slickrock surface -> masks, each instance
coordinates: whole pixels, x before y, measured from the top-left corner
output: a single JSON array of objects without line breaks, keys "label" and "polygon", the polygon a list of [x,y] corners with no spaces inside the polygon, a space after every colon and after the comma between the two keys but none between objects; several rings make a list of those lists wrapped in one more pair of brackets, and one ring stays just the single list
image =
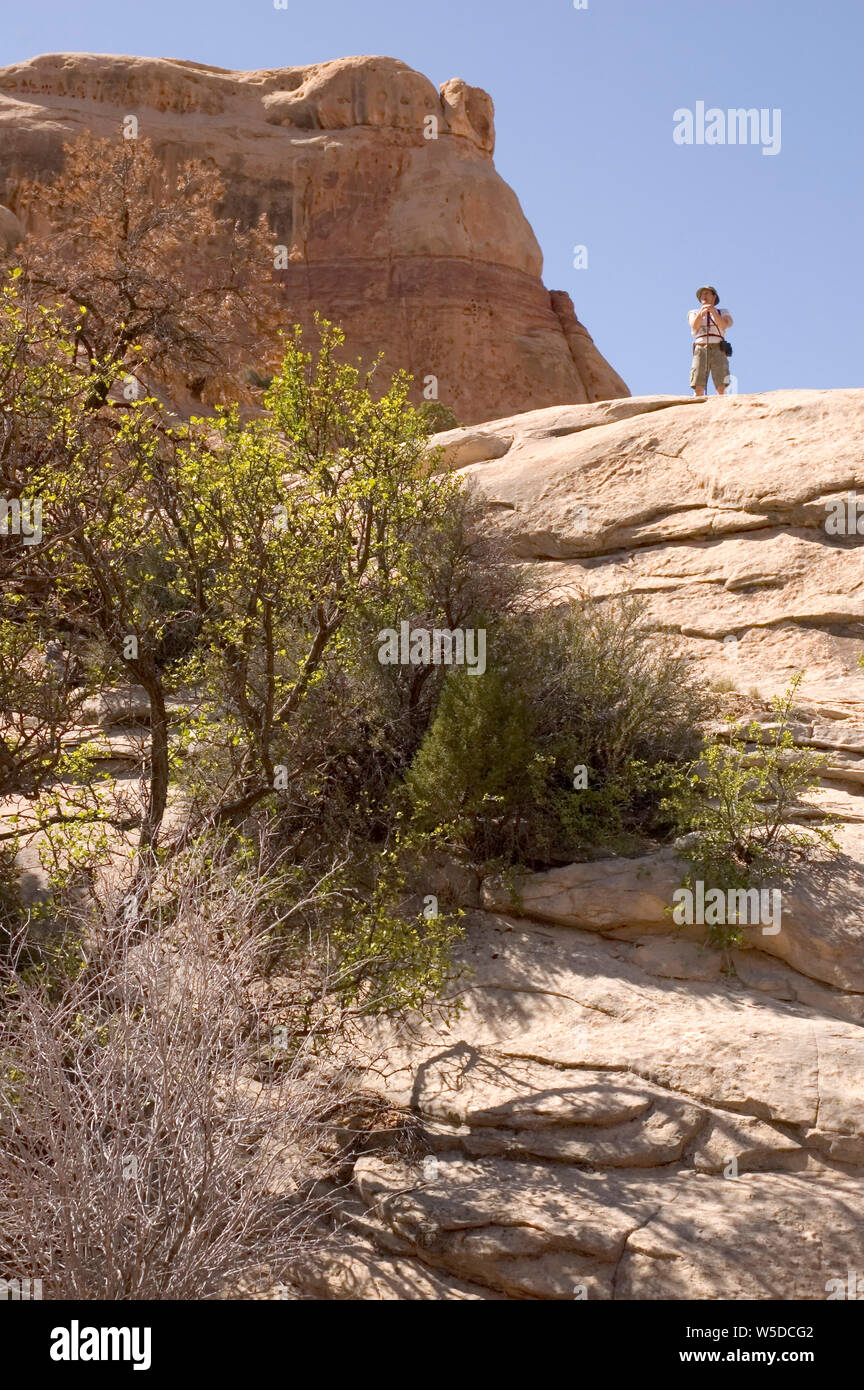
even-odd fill
[{"label": "slickrock surface", "polygon": [[[709,678],[727,678],[737,689],[771,695],[784,688],[795,671],[806,671],[801,694],[812,702],[813,741],[827,748],[864,747],[864,675],[857,663],[864,636],[864,390],[792,390],[705,400],[651,397],[531,412],[436,436],[446,462],[478,486],[488,501],[491,519],[516,542],[518,553],[533,563],[538,582],[563,600],[582,591],[598,598],[626,591],[644,596],[652,624],[681,638]],[[858,489],[862,534],[835,536],[825,531],[831,501],[852,499]]]},{"label": "slickrock surface", "polygon": [[[314,308],[345,326],[351,351],[370,359],[384,348],[388,366],[411,370],[421,390],[426,377],[437,376],[439,397],[465,423],[562,401],[585,402],[629,395],[626,385],[598,352],[567,294],[543,288],[541,251],[514,193],[494,170],[494,109],[488,94],[457,79],[439,88],[403,63],[387,57],[354,57],[303,67],[236,72],[178,60],[87,54],[54,54],[0,69],[0,200],[16,212],[22,178],[48,176],[62,167],[64,141],[84,130],[120,138],[124,117],[136,116],[140,136],[151,140],[171,169],[188,156],[213,160],[227,182],[226,211],[247,225],[266,213],[277,245],[287,248],[288,267],[277,272],[287,287],[292,322],[310,323]],[[426,138],[430,117],[437,123],[437,139]]]},{"label": "slickrock surface", "polygon": [[703,679],[725,677],[742,692],[777,693],[797,669],[805,672],[794,739],[829,755],[824,781],[800,819],[831,809],[839,818],[843,855],[784,889],[780,933],[751,928],[727,959],[704,943],[700,927],[675,929],[667,909],[687,870],[674,850],[565,866],[527,876],[517,888],[486,878],[467,920],[460,1016],[369,1028],[365,1084],[415,1114],[420,1133],[413,1152],[368,1152],[357,1159],[344,1248],[319,1263],[312,1280],[319,1296],[334,1298],[707,1299],[822,1300],[864,1262],[864,688],[856,657],[864,647],[863,538],[826,533],[826,502],[864,490],[864,391],[791,391],[700,403],[657,397],[539,411],[436,437],[448,465],[470,477],[551,596],[641,592],[651,621],[687,645]]},{"label": "slickrock surface", "polygon": [[832,1285],[864,1261],[864,1028],[832,1011],[834,1001],[860,1005],[864,996],[820,986],[806,1003],[806,978],[755,950],[736,952],[736,970],[724,975],[714,952],[668,934],[631,943],[487,912],[471,919],[464,957],[472,973],[462,990],[463,1013],[455,1020],[370,1029],[366,1084],[418,1115],[425,1155],[364,1154],[357,1160],[343,1246],[319,1260],[309,1286],[330,1298],[687,1299],[824,1300]]}]

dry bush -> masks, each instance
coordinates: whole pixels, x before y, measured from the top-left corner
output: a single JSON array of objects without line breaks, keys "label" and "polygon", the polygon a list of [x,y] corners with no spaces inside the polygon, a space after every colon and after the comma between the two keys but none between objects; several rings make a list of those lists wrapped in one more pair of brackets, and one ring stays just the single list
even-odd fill
[{"label": "dry bush", "polygon": [[225,190],[215,166],[198,160],[184,161],[172,175],[147,139],[99,138],[85,131],[66,145],[64,169],[50,182],[26,181],[19,190],[18,209],[31,231],[18,254],[27,282],[42,302],[59,306],[75,330],[79,362],[94,372],[90,408],[104,404],[106,395],[99,368],[122,367],[145,388],[169,382],[175,390],[185,385],[195,399],[213,401],[243,394],[247,368],[275,352],[281,317],[280,291],[273,283],[273,238],[263,218],[248,231],[219,213]]},{"label": "dry bush", "polygon": [[267,1068],[267,1085],[257,1083],[262,1052],[273,1054],[273,1033],[255,1000],[260,950],[260,883],[217,859],[193,858],[170,885],[150,885],[170,916],[158,932],[142,931],[131,899],[110,901],[91,928],[77,964],[49,971],[25,966],[20,952],[0,964],[3,994],[0,1036],[0,1272],[6,1277],[42,1277],[46,1299],[203,1299],[229,1295],[248,1271],[268,1265],[274,1282],[290,1280],[293,1263],[317,1243],[324,1203],[328,1122],[345,1094],[340,1081],[294,1051]]}]

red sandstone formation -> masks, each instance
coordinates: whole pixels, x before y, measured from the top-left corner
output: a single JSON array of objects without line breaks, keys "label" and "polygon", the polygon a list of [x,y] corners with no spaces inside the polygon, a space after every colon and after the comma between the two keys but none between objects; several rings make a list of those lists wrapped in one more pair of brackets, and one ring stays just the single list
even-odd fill
[{"label": "red sandstone formation", "polygon": [[170,167],[191,156],[214,160],[226,183],[225,211],[247,224],[266,212],[284,265],[277,271],[289,288],[293,319],[307,325],[315,308],[345,326],[351,352],[369,358],[384,348],[388,368],[405,367],[416,377],[418,399],[428,378],[436,377],[438,396],[466,424],[553,404],[580,403],[629,395],[627,387],[597,350],[575,314],[569,295],[543,288],[541,251],[515,195],[493,167],[494,111],[488,94],[454,79],[437,90],[426,78],[393,58],[355,57],[304,67],[235,72],[177,60],[83,54],[47,55],[0,70],[0,198],[16,213],[22,180],[50,175],[62,166],[64,142],[84,129],[121,138],[124,119],[131,116]]}]

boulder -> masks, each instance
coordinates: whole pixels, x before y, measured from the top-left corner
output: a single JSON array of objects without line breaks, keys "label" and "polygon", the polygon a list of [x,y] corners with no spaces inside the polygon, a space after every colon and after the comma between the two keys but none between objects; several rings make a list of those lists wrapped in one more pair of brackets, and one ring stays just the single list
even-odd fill
[{"label": "boulder", "polygon": [[858,1183],[842,1178],[811,1179],[795,1174],[749,1173],[732,1180],[699,1172],[659,1171],[649,1176],[621,1175],[514,1163],[499,1159],[472,1161],[452,1155],[440,1163],[437,1179],[423,1180],[421,1169],[368,1157],[357,1164],[356,1188],[408,1251],[421,1251],[424,1263],[448,1276],[480,1283],[512,1300],[822,1300],[836,1279],[861,1265],[864,1200]]},{"label": "boulder", "polygon": [[[672,978],[711,978],[709,957],[701,968],[692,952],[683,963],[681,935],[704,937],[706,932],[699,927],[675,929],[672,917],[675,891],[681,887],[692,868],[673,848],[632,859],[612,858],[568,865],[525,875],[516,886],[491,875],[480,887],[483,907],[540,921],[576,927],[632,939],[643,938],[650,929],[667,939],[662,946]],[[779,932],[756,924],[743,929],[744,942],[793,966],[800,974],[850,992],[864,995],[864,861],[859,840],[855,853],[800,873],[782,892]]]},{"label": "boulder", "polygon": [[104,689],[97,695],[84,702],[83,710],[84,718],[104,728],[134,724],[150,723],[150,705],[146,690],[141,685],[131,685]]},{"label": "boulder", "polygon": [[11,210],[4,206],[0,205],[0,254],[12,251],[23,239],[25,234],[23,225]]}]

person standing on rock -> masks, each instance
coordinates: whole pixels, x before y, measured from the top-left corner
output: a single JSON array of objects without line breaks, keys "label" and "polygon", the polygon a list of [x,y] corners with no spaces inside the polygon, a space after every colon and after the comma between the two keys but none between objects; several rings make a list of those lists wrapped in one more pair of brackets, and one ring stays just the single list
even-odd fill
[{"label": "person standing on rock", "polygon": [[730,381],[729,358],[725,345],[725,333],[733,323],[733,319],[727,310],[719,308],[719,296],[714,286],[702,286],[697,291],[697,299],[702,307],[690,311],[688,316],[693,342],[693,354],[690,384],[698,398],[706,395],[709,370],[719,395],[725,395]]}]

